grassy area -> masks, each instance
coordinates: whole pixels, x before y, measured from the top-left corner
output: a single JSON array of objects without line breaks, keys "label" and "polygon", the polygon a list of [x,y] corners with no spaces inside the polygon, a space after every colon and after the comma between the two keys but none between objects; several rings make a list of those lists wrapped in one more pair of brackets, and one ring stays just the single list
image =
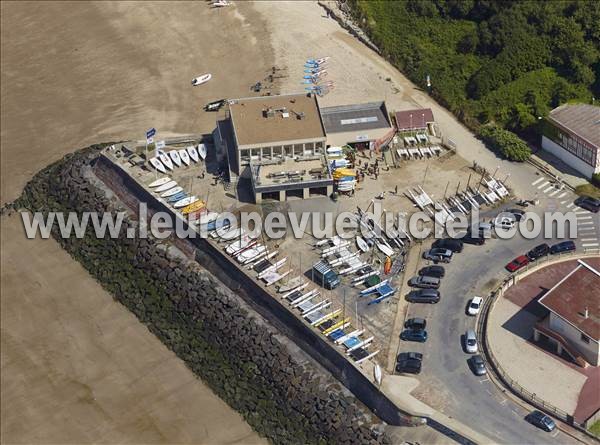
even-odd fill
[{"label": "grassy area", "polygon": [[590,426],[588,430],[593,434],[598,437],[600,437],[600,420],[599,420]]},{"label": "grassy area", "polygon": [[597,187],[591,184],[584,184],[586,185],[581,185],[576,188],[575,191],[578,195],[586,195],[591,196],[595,198],[600,199],[600,188]]}]

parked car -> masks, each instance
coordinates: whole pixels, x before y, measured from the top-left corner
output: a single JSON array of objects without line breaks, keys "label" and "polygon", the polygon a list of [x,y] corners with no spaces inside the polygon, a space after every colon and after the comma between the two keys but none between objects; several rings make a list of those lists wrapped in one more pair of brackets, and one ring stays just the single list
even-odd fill
[{"label": "parked car", "polygon": [[423,256],[424,259],[432,261],[435,263],[441,262],[446,263],[450,262],[453,254],[451,250],[438,248],[432,248],[424,253]]},{"label": "parked car", "polygon": [[478,346],[475,332],[473,329],[469,329],[466,331],[465,338],[465,349],[467,353],[474,354],[478,352]]},{"label": "parked car", "polygon": [[439,239],[435,241],[432,245],[433,248],[446,249],[450,250],[454,253],[458,253],[462,252],[463,248],[463,242],[458,239],[446,238],[443,239]]},{"label": "parked car", "polygon": [[526,416],[525,419],[529,422],[538,427],[548,432],[552,432],[556,428],[556,424],[552,418],[538,410],[535,410]]},{"label": "parked car", "polygon": [[474,227],[470,226],[467,230],[468,234],[475,233],[473,232],[478,233],[478,236],[490,238],[488,237],[491,237],[492,225],[489,223],[479,223]]},{"label": "parked car", "polygon": [[481,355],[477,354],[476,354],[469,359],[469,364],[472,370],[475,375],[480,376],[487,374],[487,370],[485,364],[485,363]]},{"label": "parked car", "polygon": [[514,216],[517,222],[521,221],[525,213],[526,212],[520,209],[512,208],[510,209],[508,209],[504,212],[510,213]]},{"label": "parked car", "polygon": [[418,275],[435,277],[439,278],[443,278],[445,275],[445,270],[443,266],[433,265],[431,266],[426,266],[419,270]]},{"label": "parked car", "polygon": [[483,297],[474,296],[469,303],[467,310],[467,314],[473,316],[477,315],[479,312],[483,301]]},{"label": "parked car", "polygon": [[503,212],[498,215],[494,221],[494,227],[506,230],[512,229],[515,225],[517,221],[515,217],[511,213]]},{"label": "parked car", "polygon": [[403,360],[409,360],[409,359],[422,361],[421,360],[423,359],[423,355],[422,353],[414,352],[403,352],[398,354],[396,362],[398,363],[399,362]]},{"label": "parked car", "polygon": [[514,272],[520,269],[525,266],[530,262],[529,258],[525,255],[521,255],[513,260],[504,267],[510,272]]},{"label": "parked car", "polygon": [[433,304],[439,302],[441,296],[439,291],[434,289],[422,289],[416,290],[410,292],[406,297],[407,301],[414,303],[428,303]]},{"label": "parked car", "polygon": [[530,261],[534,261],[544,256],[548,255],[550,251],[550,248],[546,242],[535,247],[528,252],[527,255]]},{"label": "parked car", "polygon": [[418,275],[410,279],[408,284],[412,287],[416,287],[424,289],[438,289],[440,286],[440,280],[439,278],[422,275]]},{"label": "parked car", "polygon": [[570,240],[566,240],[568,241],[563,241],[558,243],[551,246],[550,251],[551,254],[556,254],[564,252],[572,251],[576,251],[576,246],[574,242]]},{"label": "parked car", "polygon": [[405,321],[404,326],[405,328],[418,329],[425,329],[427,324],[426,320],[422,318],[420,318],[414,317],[416,318],[411,318]]},{"label": "parked car", "polygon": [[574,201],[575,205],[576,205],[584,209],[597,214],[600,210],[600,200],[589,196],[581,196]]},{"label": "parked car", "polygon": [[402,373],[419,374],[421,371],[422,361],[414,359],[405,359],[407,360],[402,360],[397,363],[395,368],[397,372]]},{"label": "parked car", "polygon": [[406,329],[400,334],[400,338],[405,341],[424,342],[427,340],[427,331],[422,329]]},{"label": "parked car", "polygon": [[464,243],[475,245],[481,245],[485,244],[486,238],[483,236],[478,235],[480,234],[474,235],[469,231],[463,235],[458,238]]}]

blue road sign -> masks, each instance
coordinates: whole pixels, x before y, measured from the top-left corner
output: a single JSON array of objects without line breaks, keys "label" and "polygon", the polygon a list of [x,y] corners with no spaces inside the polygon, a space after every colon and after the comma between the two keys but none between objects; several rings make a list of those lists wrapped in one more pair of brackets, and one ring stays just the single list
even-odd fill
[{"label": "blue road sign", "polygon": [[156,134],[156,129],[154,128],[150,128],[146,133],[146,138],[148,139],[152,137]]}]

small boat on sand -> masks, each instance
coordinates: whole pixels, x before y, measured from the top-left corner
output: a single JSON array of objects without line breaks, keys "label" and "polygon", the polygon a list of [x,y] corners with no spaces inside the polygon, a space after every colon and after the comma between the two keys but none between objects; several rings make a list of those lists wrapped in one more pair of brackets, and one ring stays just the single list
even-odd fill
[{"label": "small boat on sand", "polygon": [[168,202],[170,203],[174,203],[181,200],[182,199],[187,197],[187,193],[185,191],[181,191],[172,196],[168,197]]},{"label": "small boat on sand", "polygon": [[167,183],[171,181],[171,178],[169,177],[163,177],[154,181],[147,186],[151,188],[158,187]]},{"label": "small boat on sand", "polygon": [[169,152],[169,156],[170,156],[174,164],[178,167],[182,166],[181,165],[181,160],[179,156],[179,154],[177,150],[173,150]]},{"label": "small boat on sand", "polygon": [[197,162],[199,161],[199,158],[198,153],[195,147],[193,146],[188,146],[187,149],[186,149],[192,161]]},{"label": "small boat on sand", "polygon": [[181,160],[185,165],[189,166],[190,164],[190,157],[188,153],[185,149],[180,149],[178,152]]},{"label": "small boat on sand", "polygon": [[155,157],[153,157],[149,159],[150,164],[157,170],[162,173],[166,173],[166,171],[165,167],[160,160]]},{"label": "small boat on sand", "polygon": [[205,145],[201,143],[200,143],[197,148],[198,153],[199,157],[203,160],[205,160],[207,155],[207,150]]},{"label": "small boat on sand", "polygon": [[163,165],[169,169],[169,170],[173,170],[173,163],[171,160],[171,159],[166,153],[162,152],[159,154],[159,158]]},{"label": "small boat on sand", "polygon": [[185,207],[199,200],[200,199],[195,196],[191,196],[184,198],[174,203],[173,206],[175,208],[180,208]]},{"label": "small boat on sand", "polygon": [[205,83],[209,81],[212,77],[213,76],[209,73],[207,73],[193,79],[192,81],[192,85],[195,86],[197,86]]},{"label": "small boat on sand", "polygon": [[172,196],[177,194],[183,191],[183,187],[179,186],[178,186],[170,189],[161,194],[160,196],[164,198]]},{"label": "small boat on sand", "polygon": [[202,209],[205,207],[205,203],[203,201],[199,200],[198,200],[186,206],[182,209],[182,214],[185,215]]},{"label": "small boat on sand", "polygon": [[361,251],[365,253],[369,251],[369,246],[367,242],[360,236],[357,236],[356,238],[356,242],[357,246]]},{"label": "small boat on sand", "polygon": [[162,192],[169,190],[177,186],[177,182],[172,180],[160,186],[155,189],[155,192],[159,193]]}]

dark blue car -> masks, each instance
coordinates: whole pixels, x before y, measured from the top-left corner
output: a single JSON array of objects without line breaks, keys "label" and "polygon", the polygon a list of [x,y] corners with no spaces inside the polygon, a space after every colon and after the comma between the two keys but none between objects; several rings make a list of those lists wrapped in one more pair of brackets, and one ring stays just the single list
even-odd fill
[{"label": "dark blue car", "polygon": [[405,341],[424,342],[427,340],[427,331],[420,329],[406,329],[401,333],[400,338]]},{"label": "dark blue car", "polygon": [[576,246],[574,242],[570,240],[560,242],[551,246],[550,253],[552,254],[556,254],[564,252],[572,251],[576,250]]}]

